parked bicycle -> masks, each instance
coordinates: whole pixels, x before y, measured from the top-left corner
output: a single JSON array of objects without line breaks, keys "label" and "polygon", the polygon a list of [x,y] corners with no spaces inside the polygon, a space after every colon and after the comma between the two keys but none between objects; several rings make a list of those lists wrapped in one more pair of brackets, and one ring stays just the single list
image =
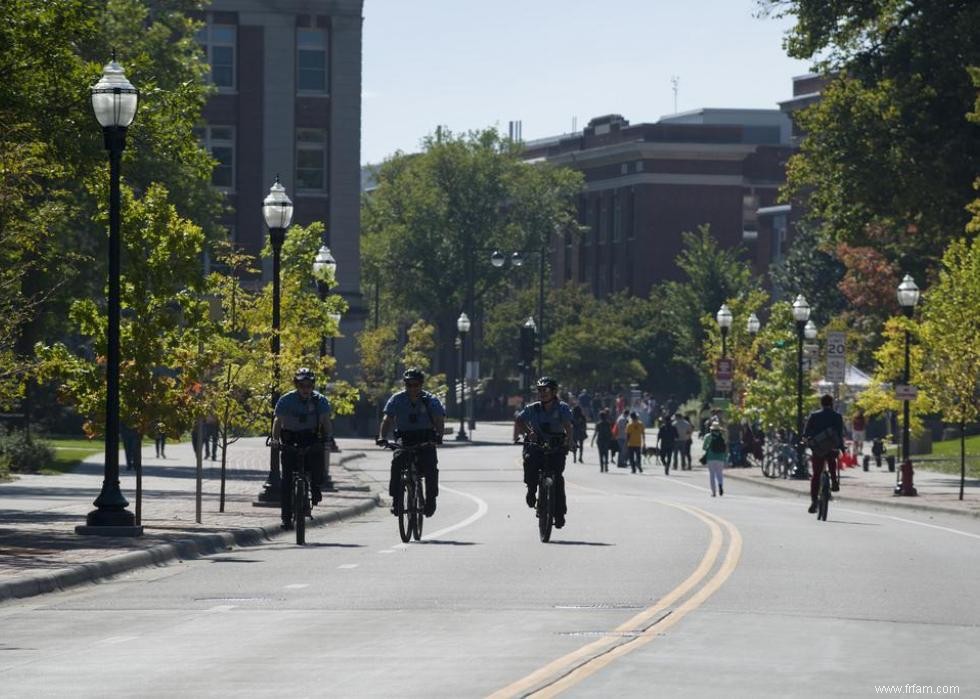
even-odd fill
[{"label": "parked bicycle", "polygon": [[[283,488],[282,497],[292,497],[292,524],[295,532],[297,545],[305,545],[305,535],[306,519],[312,516],[312,506],[310,473],[306,458],[309,452],[321,444],[314,442],[303,445],[282,441],[278,444],[279,450],[291,452],[297,456],[296,465],[292,473],[292,479],[288,489]],[[272,446],[272,437],[266,439],[267,446]]]},{"label": "parked bicycle", "polygon": [[424,477],[419,460],[419,453],[422,449],[435,446],[435,442],[425,442],[409,446],[396,441],[383,440],[379,445],[396,452],[393,457],[400,467],[400,477],[398,493],[395,497],[394,507],[398,520],[399,532],[402,542],[407,543],[413,538],[416,542],[421,539],[423,528],[425,505]]},{"label": "parked bicycle", "polygon": [[762,456],[761,463],[758,463],[764,475],[769,478],[788,478],[795,467],[797,458],[797,452],[791,431],[782,429],[769,429],[766,434],[762,448]]}]

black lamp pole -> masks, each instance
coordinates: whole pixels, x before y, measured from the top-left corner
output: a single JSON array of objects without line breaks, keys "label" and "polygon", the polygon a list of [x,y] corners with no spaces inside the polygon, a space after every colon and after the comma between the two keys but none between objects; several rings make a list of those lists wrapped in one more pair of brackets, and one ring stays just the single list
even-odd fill
[{"label": "black lamp pole", "polygon": [[138,99],[137,90],[129,83],[113,55],[113,60],[105,66],[102,78],[92,89],[92,101],[96,116],[103,128],[104,142],[109,155],[110,173],[109,212],[106,383],[106,412],[104,478],[100,493],[93,503],[97,508],[87,514],[86,525],[76,527],[76,533],[116,536],[138,536],[142,534],[142,526],[135,526],[135,516],[126,509],[129,503],[121,492],[119,481],[119,440],[120,418],[119,388],[120,364],[120,274],[120,166],[127,128],[134,118]]},{"label": "black lamp pole", "polygon": [[796,326],[797,334],[797,427],[796,431],[797,467],[793,477],[800,479],[808,478],[808,471],[805,461],[805,447],[802,441],[802,435],[804,426],[803,419],[803,351],[805,332],[810,313],[810,308],[804,296],[799,294],[793,304],[792,311]]},{"label": "black lamp pole", "polygon": [[[293,206],[277,176],[263,204],[263,214],[270,233],[270,242],[273,252],[273,293],[271,349],[273,357],[273,382],[270,413],[273,413],[280,396],[281,377],[280,360],[281,342],[280,338],[281,252],[287,230],[292,218]],[[264,506],[277,506],[281,496],[280,457],[278,448],[273,445],[270,449],[270,472],[262,491],[254,504]]]},{"label": "black lamp pole", "polygon": [[460,425],[458,433],[456,437],[456,441],[469,441],[465,429],[466,405],[466,365],[465,358],[466,336],[470,329],[471,325],[468,317],[464,311],[460,315],[457,321],[457,328],[460,339]]},{"label": "black lamp pole", "polygon": [[[913,468],[910,456],[910,401],[907,393],[903,400],[903,424],[902,445],[901,486],[896,489],[896,494],[908,496],[918,495],[913,483]],[[912,318],[915,306],[919,297],[919,290],[910,274],[905,276],[898,288],[898,299],[903,312],[907,318]],[[910,331],[905,329],[905,342],[903,382],[907,388],[910,384]]]}]

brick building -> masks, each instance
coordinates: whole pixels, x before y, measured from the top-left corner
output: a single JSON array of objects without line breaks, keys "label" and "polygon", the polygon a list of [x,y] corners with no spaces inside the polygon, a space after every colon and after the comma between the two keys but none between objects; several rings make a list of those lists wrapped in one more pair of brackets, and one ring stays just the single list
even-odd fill
[{"label": "brick building", "polygon": [[[224,193],[231,210],[223,222],[237,246],[257,254],[268,235],[261,213],[261,204],[277,174],[295,205],[293,222],[304,226],[317,220],[326,223],[325,239],[338,263],[338,291],[350,302],[351,310],[343,319],[335,350],[342,368],[354,362],[353,334],[363,325],[364,309],[360,294],[360,164],[362,0],[214,0],[200,18],[206,23],[197,36],[211,64],[211,78],[217,90],[204,109],[205,122],[199,136],[218,161],[212,184]],[[269,279],[271,263],[264,260],[264,278]]]},{"label": "brick building", "polygon": [[682,249],[681,234],[706,223],[724,247],[744,242],[758,274],[768,269],[768,257],[758,250],[759,231],[757,210],[775,205],[786,162],[793,149],[791,120],[781,110],[704,109],[663,118],[657,123],[632,125],[618,114],[594,118],[581,133],[526,143],[526,158],[532,162],[544,162],[579,169],[585,176],[585,190],[578,199],[578,221],[590,231],[577,239],[569,234],[553,253],[553,283],[587,283],[598,297],[622,290],[645,297],[655,283],[682,278],[673,261]]}]

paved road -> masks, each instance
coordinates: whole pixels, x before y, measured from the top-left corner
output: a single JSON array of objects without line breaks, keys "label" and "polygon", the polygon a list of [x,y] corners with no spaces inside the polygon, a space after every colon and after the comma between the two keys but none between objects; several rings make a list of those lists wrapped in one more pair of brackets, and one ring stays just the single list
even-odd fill
[{"label": "paved road", "polygon": [[[356,520],[310,531],[311,544],[300,550],[285,539],[212,557],[133,572],[103,584],[0,606],[0,694],[7,696],[265,696],[287,692],[294,696],[393,697],[549,696],[562,691],[569,696],[874,696],[876,685],[958,685],[961,695],[980,695],[980,611],[974,597],[980,572],[980,522],[970,518],[832,504],[829,523],[818,523],[796,496],[730,480],[722,498],[710,498],[703,470],[665,476],[653,467],[645,475],[599,474],[596,465],[569,465],[570,523],[547,546],[538,542],[534,516],[524,504],[515,447],[477,446],[441,451],[443,495],[422,544],[400,545],[394,519],[379,509]],[[387,454],[375,450],[357,464],[367,479],[385,479]]]}]

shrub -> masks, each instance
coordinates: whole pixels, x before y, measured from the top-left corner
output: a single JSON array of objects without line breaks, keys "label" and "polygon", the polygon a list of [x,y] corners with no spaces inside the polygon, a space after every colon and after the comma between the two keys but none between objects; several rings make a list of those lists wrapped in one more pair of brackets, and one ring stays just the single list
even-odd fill
[{"label": "shrub", "polygon": [[49,445],[34,438],[29,442],[25,433],[19,429],[4,435],[0,435],[0,471],[7,470],[14,472],[28,473],[35,472],[54,462],[55,452]]}]

